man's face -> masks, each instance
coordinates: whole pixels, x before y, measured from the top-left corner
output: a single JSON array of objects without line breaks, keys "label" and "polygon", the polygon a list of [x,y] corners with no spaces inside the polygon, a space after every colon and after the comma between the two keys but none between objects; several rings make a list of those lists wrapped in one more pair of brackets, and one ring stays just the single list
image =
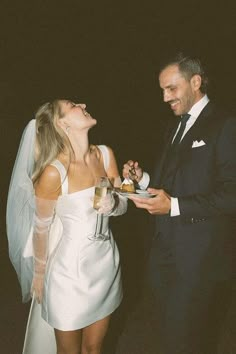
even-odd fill
[{"label": "man's face", "polygon": [[[186,80],[179,70],[177,65],[170,65],[160,72],[159,79],[160,86],[163,91],[163,96],[164,102],[169,103],[173,113],[177,116],[187,113],[196,102],[200,99],[202,95],[199,89],[199,76],[193,76],[190,81]],[[197,85],[195,84],[197,79]]]}]

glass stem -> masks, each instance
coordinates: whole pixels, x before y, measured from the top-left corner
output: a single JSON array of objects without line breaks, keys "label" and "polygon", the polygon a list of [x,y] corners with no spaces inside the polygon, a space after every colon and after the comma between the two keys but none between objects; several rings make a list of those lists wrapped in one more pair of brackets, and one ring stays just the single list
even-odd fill
[{"label": "glass stem", "polygon": [[102,214],[97,213],[97,219],[96,224],[95,235],[96,235],[100,234],[102,225]]}]

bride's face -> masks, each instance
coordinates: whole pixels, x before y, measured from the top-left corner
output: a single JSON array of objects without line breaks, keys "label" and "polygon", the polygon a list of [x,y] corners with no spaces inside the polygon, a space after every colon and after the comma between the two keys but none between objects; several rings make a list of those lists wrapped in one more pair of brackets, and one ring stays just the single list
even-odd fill
[{"label": "bride's face", "polygon": [[71,101],[67,100],[60,101],[60,105],[62,116],[61,120],[68,126],[72,129],[78,129],[89,128],[95,125],[96,124],[96,120],[86,111],[86,104],[80,103],[75,103]]}]

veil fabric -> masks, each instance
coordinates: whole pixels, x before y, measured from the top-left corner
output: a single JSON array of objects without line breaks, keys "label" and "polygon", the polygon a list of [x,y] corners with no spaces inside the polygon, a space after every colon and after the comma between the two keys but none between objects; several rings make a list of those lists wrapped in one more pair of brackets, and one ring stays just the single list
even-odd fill
[{"label": "veil fabric", "polygon": [[[24,129],[20,143],[12,173],[8,194],[6,220],[8,243],[9,253],[10,259],[15,269],[21,286],[22,296],[22,301],[27,303],[31,298],[31,288],[33,276],[34,265],[33,256],[34,258],[33,243],[34,219],[36,204],[34,188],[32,181],[32,176],[34,168],[35,158],[36,124],[35,119],[32,119]],[[61,221],[55,213],[49,232],[48,256],[52,255],[58,244],[61,238],[63,229]]]},{"label": "veil fabric", "polygon": [[28,248],[27,252],[24,252],[27,242],[32,236],[34,213],[35,208],[34,193],[34,187],[31,179],[33,171],[34,165],[35,137],[36,135],[35,118],[29,122],[24,131],[21,139],[11,178],[8,195],[7,204],[6,222],[9,252],[10,259],[15,269],[21,286],[23,303],[31,299],[30,292],[33,274],[33,254],[29,247]]}]

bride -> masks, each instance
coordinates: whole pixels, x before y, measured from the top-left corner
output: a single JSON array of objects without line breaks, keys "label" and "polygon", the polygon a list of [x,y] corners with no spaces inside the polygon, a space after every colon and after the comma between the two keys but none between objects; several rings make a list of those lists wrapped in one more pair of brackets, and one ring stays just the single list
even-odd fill
[{"label": "bride", "polygon": [[[67,100],[56,100],[39,107],[34,120],[30,121],[23,134],[13,171],[9,190],[7,208],[7,230],[10,257],[19,278],[24,303],[33,297],[27,328],[23,352],[25,354],[100,354],[104,337],[107,331],[111,314],[119,305],[122,299],[122,290],[118,249],[109,226],[109,217],[124,214],[127,209],[127,199],[113,192],[107,194],[100,200],[98,212],[93,207],[93,200],[96,177],[107,176],[115,188],[121,183],[113,151],[105,145],[90,145],[87,132],[98,122],[86,111],[86,104],[77,104]],[[102,214],[100,225],[104,239],[90,237],[94,234],[98,218]]]}]

